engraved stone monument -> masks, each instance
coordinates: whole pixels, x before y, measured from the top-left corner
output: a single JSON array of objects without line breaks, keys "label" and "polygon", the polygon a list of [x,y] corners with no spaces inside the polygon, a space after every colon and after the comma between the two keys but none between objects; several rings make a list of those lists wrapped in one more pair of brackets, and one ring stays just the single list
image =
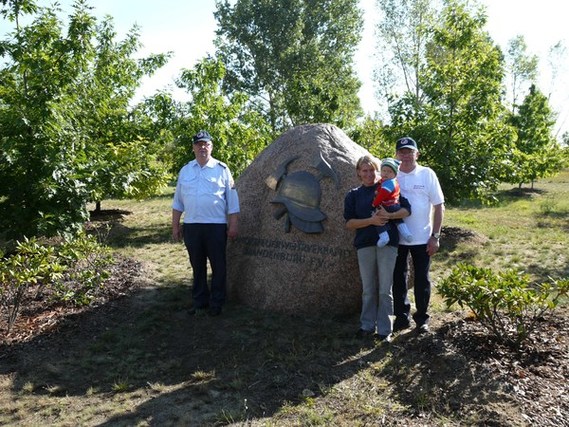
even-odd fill
[{"label": "engraved stone monument", "polygon": [[294,314],[328,315],[349,314],[359,312],[361,301],[361,286],[355,250],[353,244],[354,232],[345,229],[343,214],[344,198],[349,189],[360,185],[354,169],[357,159],[368,152],[348,138],[343,131],[331,124],[301,125],[289,130],[267,147],[237,179],[236,184],[240,199],[241,209],[238,238],[228,243],[228,288],[230,297],[252,307]]}]

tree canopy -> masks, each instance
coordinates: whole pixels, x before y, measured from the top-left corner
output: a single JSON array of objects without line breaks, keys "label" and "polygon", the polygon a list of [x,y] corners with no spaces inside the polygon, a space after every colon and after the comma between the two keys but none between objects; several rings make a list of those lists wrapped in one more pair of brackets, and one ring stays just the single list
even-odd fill
[{"label": "tree canopy", "polygon": [[503,181],[520,184],[529,182],[533,183],[537,179],[551,175],[562,167],[565,161],[558,145],[552,135],[553,128],[555,124],[554,116],[550,108],[546,97],[539,91],[535,85],[531,85],[528,94],[516,113],[511,116],[511,122],[517,131],[517,139],[513,155]]},{"label": "tree canopy", "polygon": [[219,55],[227,68],[225,84],[229,91],[240,91],[250,96],[258,110],[265,115],[274,132],[280,132],[292,126],[304,123],[327,122],[343,127],[352,126],[361,113],[358,92],[361,85],[353,70],[353,56],[360,40],[363,21],[357,0],[240,0],[234,1],[225,0],[217,2],[216,18],[219,24],[216,43]]},{"label": "tree canopy", "polygon": [[[143,76],[151,74],[166,62],[168,55],[154,55],[137,60],[132,57],[139,47],[137,28],[133,28],[124,40],[117,41],[111,17],[98,24],[84,0],[74,2],[66,27],[58,17],[59,8],[39,8],[33,1],[17,2],[3,1],[2,15],[14,24],[14,28],[0,44],[0,51],[3,61],[0,71],[0,224],[14,236],[77,232],[87,217],[86,207],[87,201],[99,201],[107,197],[141,196],[150,193],[167,181],[169,175],[156,159],[152,143],[141,138],[129,112],[129,103]],[[21,25],[22,14],[32,13],[29,24]]]},{"label": "tree canopy", "polygon": [[[377,77],[386,95],[389,115],[384,135],[393,141],[404,135],[410,135],[418,141],[423,162],[436,170],[448,201],[455,202],[468,198],[485,198],[505,179],[506,171],[511,171],[512,159],[523,148],[515,146],[526,138],[518,122],[510,120],[511,113],[504,103],[504,77],[506,73],[504,56],[484,29],[486,22],[485,9],[475,2],[460,0],[444,0],[440,11],[436,7],[438,3],[432,0],[413,0],[398,2],[391,0],[378,0],[384,16],[379,28],[384,57],[391,57],[393,66],[385,71],[385,64],[380,64]],[[517,91],[521,82],[532,79],[535,64],[530,56],[525,64],[509,71],[517,76]],[[519,58],[527,58],[520,40],[509,54]],[[532,117],[543,125],[543,119],[532,113]],[[540,126],[551,137],[552,128]]]},{"label": "tree canopy", "polygon": [[268,124],[259,113],[250,107],[248,96],[241,92],[226,93],[223,87],[225,72],[224,64],[217,58],[204,58],[191,69],[183,70],[177,81],[179,87],[186,90],[192,100],[176,105],[176,116],[170,126],[173,136],[173,156],[171,162],[173,172],[177,173],[182,166],[194,157],[191,136],[201,129],[207,129],[212,135],[214,146],[214,157],[228,164],[233,174],[237,177],[269,142],[271,133]]},{"label": "tree canopy", "polygon": [[537,55],[530,55],[527,51],[527,45],[523,36],[519,35],[509,41],[506,57],[506,66],[509,72],[510,82],[509,88],[511,97],[510,100],[512,106],[510,111],[515,112],[518,107],[518,101],[520,93],[525,87],[535,83],[537,79],[538,63],[538,59]]},{"label": "tree canopy", "polygon": [[[484,30],[487,15],[478,3],[465,0],[377,0],[383,17],[377,33],[384,61],[376,75],[388,107],[386,120],[368,116],[362,120],[358,96],[360,84],[354,73],[353,56],[361,37],[362,13],[356,0],[217,0],[215,16],[218,22],[215,57],[202,58],[193,68],[181,70],[176,84],[188,93],[190,101],[179,101],[163,90],[133,106],[133,97],[144,76],[151,75],[168,61],[169,52],[136,59],[140,44],[136,25],[119,41],[111,16],[98,21],[86,0],[76,0],[66,21],[59,18],[61,8],[40,8],[35,0],[0,0],[0,17],[11,29],[0,42],[0,228],[15,237],[79,232],[87,218],[87,203],[126,197],[142,198],[154,194],[171,180],[182,165],[193,158],[191,135],[204,128],[214,136],[215,155],[239,175],[269,142],[291,126],[304,123],[327,122],[345,129],[355,140],[379,156],[392,155],[393,141],[406,134],[418,140],[423,162],[436,170],[449,202],[475,197],[483,198],[502,181],[520,183],[546,176],[561,168],[567,156],[552,137],[554,118],[547,98],[533,85],[521,105],[516,100],[535,76],[535,58],[527,53],[522,38],[513,40],[507,58]],[[513,80],[513,109],[507,104],[504,77],[508,72]]]}]

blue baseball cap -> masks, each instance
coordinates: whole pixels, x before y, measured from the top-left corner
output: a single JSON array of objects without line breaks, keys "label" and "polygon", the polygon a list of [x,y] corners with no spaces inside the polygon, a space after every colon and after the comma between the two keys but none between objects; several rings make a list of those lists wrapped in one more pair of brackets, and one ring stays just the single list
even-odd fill
[{"label": "blue baseball cap", "polygon": [[402,149],[408,148],[413,150],[418,151],[417,144],[411,137],[404,137],[397,140],[396,147],[396,151]]},{"label": "blue baseball cap", "polygon": [[194,144],[201,141],[208,142],[209,142],[212,140],[211,136],[207,131],[201,130],[196,134],[194,135],[192,139]]}]

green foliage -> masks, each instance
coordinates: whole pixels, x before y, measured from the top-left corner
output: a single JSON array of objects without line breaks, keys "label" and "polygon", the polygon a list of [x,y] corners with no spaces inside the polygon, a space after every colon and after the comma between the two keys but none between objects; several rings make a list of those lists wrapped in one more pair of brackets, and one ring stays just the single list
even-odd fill
[{"label": "green foliage", "polygon": [[2,0],[0,3],[0,15],[11,22],[17,21],[20,13],[26,13],[28,14],[35,13],[37,10],[36,0]]},{"label": "green foliage", "polygon": [[31,286],[36,286],[39,292],[42,287],[49,283],[61,279],[63,267],[57,262],[53,247],[41,246],[35,239],[26,239],[18,243],[16,253],[0,260],[0,306],[8,322],[8,330],[12,327],[17,318],[21,304]]},{"label": "green foliage", "polygon": [[71,240],[66,240],[56,247],[57,262],[65,267],[64,274],[57,280],[53,280],[50,285],[54,293],[52,297],[55,302],[69,303],[75,305],[89,305],[99,288],[110,275],[109,267],[113,260],[110,249],[99,244],[94,236],[83,234]]},{"label": "green foliage", "polygon": [[536,323],[545,312],[553,309],[558,305],[560,298],[569,294],[569,280],[565,279],[536,284],[531,283],[528,275],[512,270],[496,273],[488,268],[481,268],[461,263],[456,266],[449,275],[438,284],[438,290],[449,307],[456,303],[462,308],[467,307],[475,314],[477,320],[488,329],[496,340],[516,348],[520,348],[536,327]]},{"label": "green foliage", "polygon": [[527,52],[527,45],[523,36],[519,35],[508,42],[508,50],[506,56],[506,66],[510,83],[511,101],[512,109],[513,113],[517,108],[519,92],[525,84],[536,82],[538,75],[538,59],[537,55],[529,55]]},{"label": "green foliage", "polygon": [[32,298],[32,292],[36,295],[50,295],[51,299],[48,303],[61,303],[77,305],[88,305],[91,301],[94,294],[100,286],[109,276],[108,268],[113,259],[109,249],[99,244],[94,237],[83,234],[71,240],[64,240],[57,244],[41,243],[36,238],[26,239],[17,243],[14,253],[0,260],[0,308],[4,313],[8,322],[8,328],[12,327],[17,318],[20,307],[25,298]]},{"label": "green foliage", "polygon": [[214,157],[228,164],[236,178],[269,143],[272,135],[266,121],[250,106],[248,97],[241,92],[226,93],[222,85],[225,74],[225,67],[219,59],[205,58],[192,69],[183,71],[177,82],[178,86],[188,91],[192,99],[185,103],[167,105],[168,101],[162,97],[157,99],[155,104],[147,104],[156,114],[171,111],[161,117],[169,117],[170,127],[174,141],[169,154],[172,167],[171,172],[176,175],[180,168],[194,157],[191,137],[201,129],[208,130],[214,139]]},{"label": "green foliage", "polygon": [[[437,3],[430,0],[414,0],[403,2],[379,0],[383,18],[378,28],[381,36],[383,62],[376,75],[387,100],[391,125],[383,131],[388,140],[393,141],[404,135],[410,135],[418,141],[422,162],[437,171],[447,201],[451,203],[467,199],[487,200],[503,180],[516,179],[529,169],[521,149],[515,146],[520,127],[509,119],[510,114],[503,103],[505,67],[512,74],[515,96],[522,82],[531,81],[535,75],[535,58],[525,56],[523,40],[518,39],[512,43],[507,63],[484,29],[487,15],[479,3],[460,0],[444,0],[440,10],[436,9]],[[541,151],[539,158],[527,159],[541,171],[547,165],[555,169],[557,162],[552,159],[549,152]],[[534,131],[539,131],[544,128],[540,122]]]},{"label": "green foliage", "polygon": [[[107,196],[122,197],[152,194],[169,179],[156,154],[160,151],[150,141],[140,139],[140,129],[131,118],[128,105],[143,76],[150,74],[165,63],[167,55],[155,55],[139,60],[132,59],[139,46],[136,27],[120,42],[115,41],[116,35],[110,17],[98,24],[85,0],[76,0],[66,28],[56,14],[62,11],[58,8],[36,8],[34,2],[18,2],[5,4],[1,14],[15,24],[13,32],[0,42],[0,52],[4,60],[0,69],[0,215],[0,225],[12,237],[78,233],[87,217],[86,203],[91,200],[98,201]],[[33,13],[27,26],[19,25],[24,13]]]},{"label": "green foliage", "polygon": [[533,84],[517,113],[511,115],[511,122],[517,131],[518,136],[512,158],[505,169],[503,178],[503,182],[516,183],[533,182],[537,179],[549,176],[561,170],[564,162],[560,147],[553,135],[553,129],[555,122],[547,98]]},{"label": "green foliage", "polygon": [[392,157],[394,145],[391,141],[384,136],[384,125],[379,119],[366,116],[364,120],[355,127],[349,134],[350,138],[378,158]]},{"label": "green foliage", "polygon": [[508,151],[512,133],[502,119],[504,112],[501,102],[501,84],[503,73],[500,50],[494,47],[482,29],[486,21],[484,14],[468,10],[462,2],[449,1],[442,14],[443,23],[434,29],[433,40],[428,47],[426,68],[421,71],[425,98],[416,121],[421,154],[427,164],[437,171],[445,196],[450,202],[468,198],[479,198],[497,187],[501,173],[501,163]]},{"label": "green foliage", "polygon": [[224,82],[230,92],[238,91],[248,94],[253,100],[257,109],[263,113],[270,124],[273,132],[280,133],[291,126],[307,123],[329,122],[342,127],[351,127],[361,112],[357,95],[360,85],[353,68],[353,56],[360,40],[363,23],[357,0],[294,0],[286,2],[275,0],[242,0],[234,1],[225,0],[217,2],[216,18],[219,26],[217,44],[219,54],[228,70]]},{"label": "green foliage", "polygon": [[137,139],[131,141],[116,143],[108,142],[94,162],[88,164],[87,169],[92,173],[84,177],[90,190],[89,201],[100,201],[110,198],[127,198],[142,199],[154,195],[159,189],[163,188],[170,177],[167,166],[164,161],[161,161],[160,153],[156,151],[155,145],[147,140]]},{"label": "green foliage", "polygon": [[389,107],[398,102],[400,88],[403,88],[403,97],[407,98],[406,104],[410,109],[410,113],[421,105],[423,96],[423,91],[420,72],[426,65],[426,56],[427,44],[432,38],[432,28],[436,26],[438,12],[434,8],[431,0],[410,0],[406,1],[394,0],[377,0],[377,4],[383,18],[377,25],[377,37],[379,63],[375,73],[375,78],[378,83],[383,102]]},{"label": "green foliage", "polygon": [[91,201],[100,201],[106,198],[134,198],[141,199],[154,194],[166,184],[170,177],[160,158],[162,148],[151,139],[145,137],[144,123],[137,122],[136,117],[130,110],[129,104],[144,75],[150,75],[166,63],[167,55],[154,55],[138,60],[133,58],[139,47],[137,27],[133,28],[121,42],[114,41],[116,34],[111,20],[107,18],[97,28],[92,65],[83,88],[85,92],[81,98],[80,108],[88,142],[83,148],[85,153],[80,153],[81,167],[89,191]]}]

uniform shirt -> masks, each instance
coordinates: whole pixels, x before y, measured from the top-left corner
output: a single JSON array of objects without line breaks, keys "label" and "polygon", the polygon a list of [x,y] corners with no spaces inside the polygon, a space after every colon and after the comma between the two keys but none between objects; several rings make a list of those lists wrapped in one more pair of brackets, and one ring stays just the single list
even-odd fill
[{"label": "uniform shirt", "polygon": [[444,196],[438,179],[435,173],[432,169],[420,165],[416,165],[415,169],[409,173],[399,171],[397,177],[400,187],[401,195],[408,199],[413,208],[413,214],[405,218],[404,221],[407,225],[412,236],[411,242],[405,242],[405,245],[413,245],[426,244],[431,236],[432,230],[432,206],[444,203]]},{"label": "uniform shirt", "polygon": [[[348,192],[345,198],[344,205],[344,218],[346,222],[352,219],[363,219],[368,218],[373,214],[372,202],[375,195],[376,185],[368,186],[361,185],[361,186],[353,189]],[[360,228],[355,230],[354,246],[358,249],[371,246],[376,246],[378,239],[378,235],[377,226],[372,225]],[[388,245],[393,246],[398,246],[399,240],[398,232],[396,227],[388,227],[389,240]],[[408,201],[404,197],[400,197],[400,205],[411,213],[411,207]]]},{"label": "uniform shirt", "polygon": [[220,224],[227,223],[227,215],[240,212],[237,192],[233,187],[233,181],[231,173],[227,165],[211,157],[208,162],[202,168],[195,159],[185,165],[180,171],[172,205],[173,210],[184,212],[184,223],[213,223]]}]

